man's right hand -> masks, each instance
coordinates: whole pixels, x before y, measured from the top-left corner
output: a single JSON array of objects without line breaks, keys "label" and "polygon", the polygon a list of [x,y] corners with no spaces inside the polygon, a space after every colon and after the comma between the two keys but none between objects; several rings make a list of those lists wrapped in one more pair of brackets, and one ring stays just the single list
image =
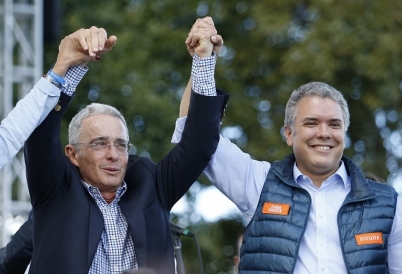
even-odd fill
[{"label": "man's right hand", "polygon": [[89,29],[81,29],[65,37],[61,42],[59,46],[59,52],[56,63],[52,69],[53,72],[63,77],[64,77],[69,67],[76,65],[84,65],[91,61],[96,61],[100,59],[100,56],[110,51],[117,42],[117,37],[113,35],[108,38],[106,30],[102,28],[93,27]]}]

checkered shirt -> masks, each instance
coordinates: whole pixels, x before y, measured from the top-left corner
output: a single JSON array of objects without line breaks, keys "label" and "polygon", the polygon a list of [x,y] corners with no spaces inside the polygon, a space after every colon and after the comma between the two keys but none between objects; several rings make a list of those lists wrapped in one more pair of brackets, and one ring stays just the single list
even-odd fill
[{"label": "checkered shirt", "polygon": [[[83,184],[91,195],[95,200],[103,216],[104,222],[104,227],[98,247],[90,269],[88,274],[97,274],[101,273],[116,274],[121,274],[124,270],[138,269],[138,265],[130,230],[127,222],[118,204],[119,200],[126,190],[127,186],[125,182],[117,189],[116,197],[112,203],[108,204],[101,195],[99,189],[82,181]],[[88,67],[84,67],[77,65],[69,68],[65,76],[68,86],[66,89],[61,89],[61,91],[70,96],[74,95],[77,86],[88,70]]]},{"label": "checkered shirt", "polygon": [[100,192],[99,189],[82,181],[84,185],[90,194],[95,200],[102,213],[104,220],[104,229],[102,233],[92,265],[89,271],[89,274],[97,274],[101,273],[116,274],[121,274],[123,271],[131,269],[138,270],[138,263],[134,249],[134,245],[128,225],[118,203],[122,195],[126,192],[127,186],[125,182],[123,182],[123,186],[118,188],[115,199],[109,204],[105,201]]},{"label": "checkered shirt", "polygon": [[194,92],[202,95],[209,96],[217,96],[215,85],[214,72],[216,61],[216,56],[214,52],[212,55],[213,56],[201,58],[194,54],[193,57],[192,69],[191,73],[192,79],[192,88]]},{"label": "checkered shirt", "polygon": [[79,65],[75,65],[75,66],[70,67],[66,73],[65,78],[65,79],[69,85],[68,85],[67,89],[61,89],[62,92],[70,96],[74,95],[77,86],[84,76],[88,70],[88,67],[83,67]]}]

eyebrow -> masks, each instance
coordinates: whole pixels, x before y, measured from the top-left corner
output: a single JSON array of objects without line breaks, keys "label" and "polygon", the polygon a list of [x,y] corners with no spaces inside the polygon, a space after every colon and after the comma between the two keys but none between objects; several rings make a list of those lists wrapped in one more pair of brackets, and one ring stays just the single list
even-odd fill
[{"label": "eyebrow", "polygon": [[[110,139],[109,136],[99,136],[101,137],[97,137],[91,140],[91,142],[94,142],[99,140],[104,141],[108,141]],[[130,141],[121,138],[117,138],[116,137],[115,142],[124,142],[128,143]]]},{"label": "eyebrow", "polygon": [[[320,119],[311,117],[307,117],[303,119],[302,122],[313,121],[317,121]],[[329,122],[337,122],[342,123],[342,120],[341,119],[333,118],[334,119],[329,119]]]}]

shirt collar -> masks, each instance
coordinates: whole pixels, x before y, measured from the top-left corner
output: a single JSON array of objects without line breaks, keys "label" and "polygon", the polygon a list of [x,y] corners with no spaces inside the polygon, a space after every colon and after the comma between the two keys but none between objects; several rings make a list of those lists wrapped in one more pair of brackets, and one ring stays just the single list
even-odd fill
[{"label": "shirt collar", "polygon": [[[99,188],[98,190],[98,188],[91,185],[82,180],[81,181],[86,188],[92,197],[93,196],[95,199],[94,194],[95,193],[99,193],[100,196]],[[118,189],[116,193],[116,197],[117,201],[119,201],[122,195],[126,192],[127,188],[127,184],[123,181],[121,186]]]},{"label": "shirt collar", "polygon": [[[327,180],[331,177],[335,175],[338,175],[342,180],[343,184],[345,188],[348,186],[349,182],[349,177],[347,173],[346,168],[343,161],[341,161],[341,165],[340,166],[336,172],[326,179]],[[304,176],[298,168],[295,161],[293,168],[293,172],[294,180],[297,184],[298,183],[298,179],[300,176]]]}]

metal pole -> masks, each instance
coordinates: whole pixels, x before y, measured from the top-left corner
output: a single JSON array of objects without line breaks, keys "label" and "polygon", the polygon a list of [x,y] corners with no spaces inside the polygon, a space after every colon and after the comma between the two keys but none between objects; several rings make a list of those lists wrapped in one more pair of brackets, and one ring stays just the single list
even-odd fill
[{"label": "metal pole", "polygon": [[177,274],[185,274],[184,264],[181,249],[182,245],[179,236],[173,235],[173,242],[175,253],[176,262],[177,266]]}]

